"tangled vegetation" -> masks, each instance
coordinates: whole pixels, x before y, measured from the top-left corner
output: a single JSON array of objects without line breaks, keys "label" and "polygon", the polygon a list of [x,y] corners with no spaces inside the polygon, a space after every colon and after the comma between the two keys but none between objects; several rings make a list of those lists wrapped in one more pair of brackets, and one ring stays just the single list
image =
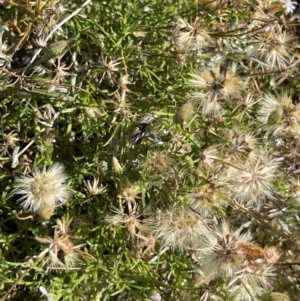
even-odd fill
[{"label": "tangled vegetation", "polygon": [[43,0],[6,0],[0,2],[0,103],[1,131],[0,174],[1,178],[0,265],[0,300],[68,300],[72,301],[105,300],[202,300],[250,301],[255,300],[299,300],[300,202],[300,158],[299,30],[300,6],[295,0],[211,0],[180,1],[130,0]]}]

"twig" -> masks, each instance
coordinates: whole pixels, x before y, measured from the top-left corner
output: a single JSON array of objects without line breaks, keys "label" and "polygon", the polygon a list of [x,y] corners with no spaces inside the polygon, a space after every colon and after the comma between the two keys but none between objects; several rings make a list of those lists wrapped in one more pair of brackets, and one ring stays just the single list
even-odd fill
[{"label": "twig", "polygon": [[25,220],[29,219],[33,220],[33,216],[31,215],[23,217],[20,217],[18,213],[17,214],[16,210],[13,210],[12,212],[15,217],[19,220]]}]

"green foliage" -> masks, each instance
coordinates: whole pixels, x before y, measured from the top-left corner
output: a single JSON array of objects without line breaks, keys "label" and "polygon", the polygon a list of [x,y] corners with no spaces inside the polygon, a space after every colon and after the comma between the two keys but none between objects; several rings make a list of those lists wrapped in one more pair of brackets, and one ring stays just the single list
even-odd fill
[{"label": "green foliage", "polygon": [[300,190],[299,180],[300,110],[298,90],[299,58],[299,8],[287,12],[287,8],[277,1],[206,1],[157,1],[153,0],[103,1],[11,1],[0,4],[0,103],[1,121],[0,176],[1,184],[0,259],[0,300],[156,300],[162,296],[164,300],[298,300],[299,204]]}]

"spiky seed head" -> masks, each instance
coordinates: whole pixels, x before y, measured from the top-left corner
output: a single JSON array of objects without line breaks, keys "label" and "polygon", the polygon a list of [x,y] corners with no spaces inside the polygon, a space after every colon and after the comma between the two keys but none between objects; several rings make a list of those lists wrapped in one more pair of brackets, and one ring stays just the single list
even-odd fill
[{"label": "spiky seed head", "polygon": [[83,182],[90,195],[93,196],[104,193],[106,190],[106,185],[105,187],[101,184],[100,186],[99,183],[99,178],[94,177],[93,180],[94,181],[88,180],[83,180]]},{"label": "spiky seed head", "polygon": [[43,263],[47,265],[47,269],[50,270],[54,269],[55,270],[68,269],[73,267],[79,260],[79,254],[78,250],[82,245],[75,246],[71,240],[71,238],[68,233],[71,220],[67,221],[63,218],[56,220],[57,225],[54,231],[53,237],[34,237],[37,241],[43,244],[48,244],[48,247],[38,256],[40,257],[47,255],[45,258],[47,260]]}]

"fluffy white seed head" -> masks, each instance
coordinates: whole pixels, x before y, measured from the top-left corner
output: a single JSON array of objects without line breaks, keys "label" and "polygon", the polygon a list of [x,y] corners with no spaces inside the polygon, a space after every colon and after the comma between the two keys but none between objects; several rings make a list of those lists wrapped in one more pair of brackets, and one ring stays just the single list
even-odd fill
[{"label": "fluffy white seed head", "polygon": [[177,249],[183,252],[191,248],[196,248],[198,245],[200,240],[203,233],[204,226],[202,221],[196,216],[194,212],[189,209],[177,208],[171,211],[167,210],[162,212],[156,217],[157,219],[153,225],[155,238],[160,239],[163,247],[170,247],[173,249]]},{"label": "fluffy white seed head", "polygon": [[54,206],[62,203],[66,201],[70,194],[70,187],[66,183],[69,177],[65,171],[65,169],[63,165],[59,163],[56,163],[48,169],[45,167],[42,169],[35,168],[31,176],[23,176],[16,179],[15,187],[17,190],[16,194],[21,194],[22,196],[19,200],[20,203],[21,201],[21,205],[25,210],[29,209],[31,211],[35,212],[39,211],[42,207],[47,206]]},{"label": "fluffy white seed head", "polygon": [[244,244],[248,244],[252,242],[252,237],[249,232],[241,233],[242,229],[241,228],[234,230],[230,228],[229,224],[225,221],[223,221],[220,226],[216,226],[206,231],[199,250],[203,258],[203,271],[213,270],[218,272],[218,276],[222,276],[231,277],[239,270],[243,267],[245,260],[245,255],[243,251],[240,246]]},{"label": "fluffy white seed head", "polygon": [[277,171],[280,165],[280,159],[273,159],[266,156],[260,156],[260,157],[249,160],[244,163],[240,165],[240,168],[235,170],[233,168],[230,174],[232,179],[231,184],[235,198],[239,203],[249,206],[260,203],[260,201],[267,197],[271,199],[274,198],[274,192],[275,190],[273,182],[277,177],[278,173]]}]

